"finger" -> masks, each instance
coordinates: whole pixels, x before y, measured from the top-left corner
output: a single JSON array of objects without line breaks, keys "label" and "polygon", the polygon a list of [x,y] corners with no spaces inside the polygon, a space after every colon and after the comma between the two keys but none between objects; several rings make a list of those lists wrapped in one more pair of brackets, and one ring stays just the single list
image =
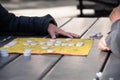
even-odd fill
[{"label": "finger", "polygon": [[107,47],[107,45],[105,41],[105,38],[101,39],[101,40],[100,44],[105,47]]},{"label": "finger", "polygon": [[68,33],[75,38],[79,38],[80,36],[79,35],[72,33]]},{"label": "finger", "polygon": [[98,47],[99,49],[105,51],[110,49],[106,46],[100,41],[98,45]]},{"label": "finger", "polygon": [[101,43],[100,42],[98,47],[100,50],[104,50],[104,51],[108,49]]},{"label": "finger", "polygon": [[54,31],[50,31],[49,33],[52,39],[55,39],[56,37],[55,32]]},{"label": "finger", "polygon": [[107,47],[106,48],[109,52],[110,49]]},{"label": "finger", "polygon": [[66,32],[63,32],[61,35],[71,38],[73,38],[73,36]]},{"label": "finger", "polygon": [[105,43],[105,39],[103,39],[102,42],[103,45],[106,46],[107,46],[106,41]]},{"label": "finger", "polygon": [[63,32],[65,31],[61,30],[57,33],[60,35],[66,36],[67,37],[72,38],[74,37],[67,32]]}]

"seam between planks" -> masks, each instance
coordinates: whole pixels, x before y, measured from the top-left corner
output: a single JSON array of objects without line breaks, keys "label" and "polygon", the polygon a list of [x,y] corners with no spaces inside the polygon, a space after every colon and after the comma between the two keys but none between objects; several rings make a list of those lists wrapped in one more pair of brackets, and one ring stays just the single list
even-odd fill
[{"label": "seam between planks", "polygon": [[[55,67],[60,60],[61,60],[64,55],[61,55],[59,59],[58,57],[58,60],[53,64],[49,67],[50,68],[46,70],[39,79],[40,80],[42,80],[53,68],[54,67]],[[70,19],[60,26],[59,28],[63,27],[65,25],[70,22],[73,18],[70,18]],[[47,37],[48,37],[48,36],[47,35]]]}]

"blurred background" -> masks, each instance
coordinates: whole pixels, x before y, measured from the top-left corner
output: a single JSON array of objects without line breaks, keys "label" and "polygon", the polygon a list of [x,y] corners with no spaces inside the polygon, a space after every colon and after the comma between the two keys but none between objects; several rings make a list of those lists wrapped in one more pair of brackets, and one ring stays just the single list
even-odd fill
[{"label": "blurred background", "polygon": [[112,9],[118,5],[119,5],[119,0],[0,0],[1,4],[8,10],[13,13],[14,13],[18,16],[43,16],[47,14],[51,14],[52,16],[56,18],[67,17],[99,17],[103,16],[104,17],[108,17]]}]

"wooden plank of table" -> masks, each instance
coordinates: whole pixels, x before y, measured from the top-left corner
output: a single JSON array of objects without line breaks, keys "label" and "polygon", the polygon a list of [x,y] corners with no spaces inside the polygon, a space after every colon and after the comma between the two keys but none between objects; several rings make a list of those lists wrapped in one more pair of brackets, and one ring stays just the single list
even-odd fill
[{"label": "wooden plank of table", "polygon": [[[19,54],[13,54],[9,55],[9,57],[1,57],[0,55],[0,70],[2,68],[10,62],[19,56]],[[12,37],[8,39],[4,41],[3,40],[0,44],[0,47],[4,45],[14,39],[12,38],[14,37],[8,36],[4,36],[2,40],[9,37]]]},{"label": "wooden plank of table", "polygon": [[[10,56],[6,58],[4,58],[0,57],[0,70],[2,68],[15,59],[21,55],[17,54],[10,54]],[[58,27],[60,27],[71,20],[71,18],[64,18],[60,19],[62,18],[57,18],[55,19],[58,25]],[[6,41],[5,41],[1,43],[0,44],[2,46],[6,44],[8,42],[12,40],[8,40]],[[3,37],[1,37],[1,39],[2,41]],[[4,36],[4,38],[5,38],[5,37]]]},{"label": "wooden plank of table", "polygon": [[60,29],[62,29],[68,32],[71,32],[76,34],[81,35],[88,29],[90,28],[93,23],[98,19],[96,18],[73,18],[70,22],[70,23],[65,25],[65,26]]},{"label": "wooden plank of table", "polygon": [[55,22],[56,21],[58,27],[61,27],[67,23],[71,20],[73,19],[71,18],[55,18]]},{"label": "wooden plank of table", "polygon": [[[88,58],[88,62],[85,63],[91,63],[90,66],[88,64],[89,68],[86,70],[85,68],[86,73],[88,71],[90,72],[86,74],[90,76],[86,79],[85,78],[85,76],[83,80],[87,80],[91,79],[90,80],[94,78],[95,78],[96,74],[96,73],[101,72],[103,71],[105,64],[106,61],[109,55],[108,52],[102,52],[99,50],[98,49],[98,45],[99,39],[95,39],[94,44],[90,53],[88,57],[86,58]],[[88,39],[89,35],[90,34],[99,33],[100,32],[104,35],[108,33],[109,32],[111,27],[109,26],[111,26],[111,22],[110,22],[109,18],[100,18],[92,28],[91,26],[91,28],[84,36],[83,34],[83,38],[87,37]],[[91,71],[92,72],[89,71],[90,69]]]},{"label": "wooden plank of table", "polygon": [[26,58],[23,56],[21,56],[16,59],[0,70],[0,80],[37,80],[42,77],[45,76],[43,75],[47,73],[46,72],[50,70],[48,69],[55,65],[57,61],[61,58],[61,55],[32,55],[32,56],[27,58],[26,56]]},{"label": "wooden plank of table", "polygon": [[[101,67],[102,66],[106,56],[106,52],[105,54],[103,53],[100,54],[100,52],[97,48],[97,44],[98,40],[95,40],[95,42],[92,49],[91,49],[90,53],[87,57],[79,56],[63,56],[61,59],[56,65],[43,79],[44,80],[93,80],[94,76],[95,78],[96,72],[98,72]],[[78,19],[74,19],[70,24],[67,24],[68,28],[64,26],[64,27],[62,28],[67,29],[72,32],[76,32],[78,34],[82,34],[84,32],[83,29],[85,30],[85,27],[91,26],[94,21],[91,19],[84,19],[84,22],[82,18]],[[105,31],[105,29],[109,29],[110,22],[108,18],[106,19],[107,18],[102,18],[98,20],[90,29],[90,31],[89,29],[82,38],[86,38],[90,35],[88,34],[100,32],[104,33],[108,31]],[[103,22],[104,20],[104,24]]]},{"label": "wooden plank of table", "polygon": [[101,80],[120,80],[120,58],[116,56],[112,53],[111,53],[110,57],[107,63],[103,72],[103,76],[102,76]]}]

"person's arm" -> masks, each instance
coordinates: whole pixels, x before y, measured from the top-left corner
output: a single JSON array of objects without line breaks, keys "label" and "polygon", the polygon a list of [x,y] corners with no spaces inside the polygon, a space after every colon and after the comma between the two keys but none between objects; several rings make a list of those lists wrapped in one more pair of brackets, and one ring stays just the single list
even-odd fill
[{"label": "person's arm", "polygon": [[[101,50],[106,51],[107,50],[108,52],[109,48],[106,42],[106,38],[110,35],[112,31],[114,31],[118,29],[120,30],[120,4],[119,6],[113,9],[109,17],[112,23],[113,23],[111,27],[111,31],[107,34],[103,36],[100,40],[98,44],[98,48]],[[109,43],[109,45],[110,45],[110,44]]]},{"label": "person's arm", "polygon": [[49,33],[51,37],[52,38],[56,38],[57,35],[62,35],[67,37],[74,38],[74,37],[77,38],[79,37],[79,35],[72,33],[66,32],[61,29],[57,28],[57,25],[53,17],[49,15],[47,15],[43,17],[28,17],[22,16],[18,17],[11,13],[10,13],[0,5],[0,25],[1,27],[0,32],[4,32],[17,33],[31,33],[40,34],[44,34]]},{"label": "person's arm", "polygon": [[55,21],[52,16],[48,15],[47,15],[43,17],[28,17],[22,16],[18,17],[11,13],[10,13],[0,5],[0,23],[2,24],[1,31],[7,32],[5,31],[10,32],[17,32],[26,33],[30,33],[43,34],[48,33],[48,29],[47,31],[49,24],[50,23],[51,23],[55,25],[57,25]]}]

